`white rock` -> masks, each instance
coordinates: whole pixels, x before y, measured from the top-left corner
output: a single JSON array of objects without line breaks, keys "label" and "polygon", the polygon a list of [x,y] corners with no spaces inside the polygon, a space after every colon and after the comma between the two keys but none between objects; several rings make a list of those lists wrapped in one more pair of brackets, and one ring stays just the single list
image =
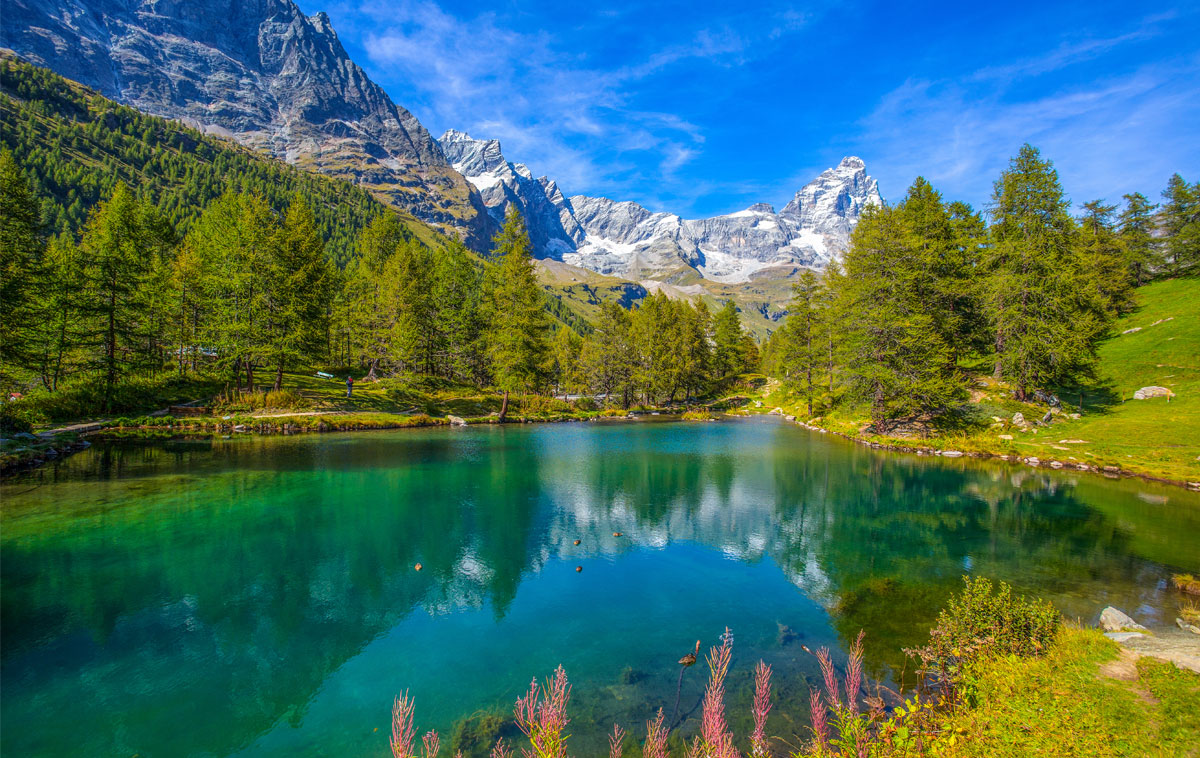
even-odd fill
[{"label": "white rock", "polygon": [[1134,394],[1133,399],[1142,400],[1154,397],[1170,397],[1175,394],[1168,388],[1157,386],[1149,386],[1138,389]]},{"label": "white rock", "polygon": [[1100,620],[1100,624],[1103,629],[1110,632],[1118,632],[1135,630],[1146,631],[1145,627],[1139,624],[1126,614],[1113,606],[1108,606],[1101,611]]},{"label": "white rock", "polygon": [[964,454],[960,451],[952,450],[943,451],[939,454],[943,457],[948,457],[953,458],[960,457]]}]

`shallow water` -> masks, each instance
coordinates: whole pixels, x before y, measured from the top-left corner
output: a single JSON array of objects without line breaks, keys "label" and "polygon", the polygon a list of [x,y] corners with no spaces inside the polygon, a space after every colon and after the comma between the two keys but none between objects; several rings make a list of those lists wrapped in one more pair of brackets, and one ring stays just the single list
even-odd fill
[{"label": "shallow water", "polygon": [[[745,735],[753,663],[761,658],[774,665],[778,696],[768,731],[795,745],[805,736],[807,685],[817,670],[802,646],[844,649],[860,629],[867,629],[867,666],[873,677],[892,682],[904,661],[900,648],[920,643],[940,608],[967,572],[1002,579],[1090,623],[1111,603],[1152,626],[1172,623],[1178,598],[1167,582],[1171,572],[1200,570],[1200,495],[1175,488],[1015,466],[878,453],[767,418],[716,423],[641,422],[482,427],[224,440],[102,443],[57,465],[0,486],[1,753],[44,756],[387,755],[391,698],[405,688],[417,696],[417,726],[441,730],[445,749],[464,717],[504,713],[530,681],[563,663],[573,682],[571,742],[577,755],[597,754],[614,720],[639,736],[657,707],[673,710],[679,659],[700,638],[707,649],[728,624],[736,637],[730,696],[738,736]],[[688,669],[680,700],[684,735],[695,727],[705,671]]]}]

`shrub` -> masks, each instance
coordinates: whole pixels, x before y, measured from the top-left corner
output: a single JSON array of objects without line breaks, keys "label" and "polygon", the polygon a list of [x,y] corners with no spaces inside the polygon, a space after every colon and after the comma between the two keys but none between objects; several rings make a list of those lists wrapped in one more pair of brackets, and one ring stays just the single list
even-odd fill
[{"label": "shrub", "polygon": [[581,397],[574,402],[575,408],[581,411],[594,411],[598,409],[598,405],[595,399],[591,397]]},{"label": "shrub", "polygon": [[25,433],[32,433],[35,416],[31,409],[18,402],[2,402],[0,406],[0,433],[10,434]]},{"label": "shrub", "polygon": [[995,654],[1036,655],[1044,651],[1056,636],[1062,621],[1061,615],[1046,601],[1012,597],[1011,587],[1002,581],[996,591],[989,579],[964,577],[964,589],[960,595],[951,599],[939,616],[937,625],[931,632],[931,646],[942,656],[966,657]]}]

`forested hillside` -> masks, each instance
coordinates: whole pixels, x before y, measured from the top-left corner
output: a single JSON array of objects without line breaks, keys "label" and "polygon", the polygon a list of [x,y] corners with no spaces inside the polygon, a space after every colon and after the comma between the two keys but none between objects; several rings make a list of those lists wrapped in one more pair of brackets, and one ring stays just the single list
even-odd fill
[{"label": "forested hillside", "polygon": [[[26,172],[40,202],[43,219],[49,233],[80,232],[90,210],[122,182],[132,188],[136,197],[156,207],[179,234],[184,234],[208,204],[227,191],[260,195],[276,213],[283,213],[293,196],[300,196],[311,209],[317,226],[328,243],[328,252],[340,267],[352,257],[354,240],[372,219],[386,211],[369,193],[349,183],[298,169],[218,137],[205,135],[174,121],[154,117],[115,103],[93,91],[45,69],[23,63],[7,53],[0,53],[0,112],[4,125],[0,138]],[[402,216],[405,234],[433,244],[441,237],[416,219]]]}]

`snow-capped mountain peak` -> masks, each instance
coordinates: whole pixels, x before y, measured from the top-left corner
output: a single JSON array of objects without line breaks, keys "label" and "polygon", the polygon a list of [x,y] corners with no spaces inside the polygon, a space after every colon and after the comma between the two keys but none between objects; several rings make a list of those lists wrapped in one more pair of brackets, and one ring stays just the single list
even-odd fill
[{"label": "snow-capped mountain peak", "polygon": [[513,164],[503,157],[498,140],[477,140],[460,131],[449,130],[438,140],[448,160],[478,188],[494,218],[501,221],[511,203],[523,213],[537,256],[559,260],[602,273],[637,279],[653,279],[690,267],[707,279],[736,284],[774,271],[786,276],[799,267],[822,268],[846,249],[851,231],[866,205],[882,203],[875,180],[867,176],[863,160],[850,155],[799,190],[781,212],[768,203],[757,203],[744,210],[707,219],[685,219],[672,213],[652,212],[636,202],[578,195],[566,199],[555,183],[544,177],[537,180],[524,164]]}]

